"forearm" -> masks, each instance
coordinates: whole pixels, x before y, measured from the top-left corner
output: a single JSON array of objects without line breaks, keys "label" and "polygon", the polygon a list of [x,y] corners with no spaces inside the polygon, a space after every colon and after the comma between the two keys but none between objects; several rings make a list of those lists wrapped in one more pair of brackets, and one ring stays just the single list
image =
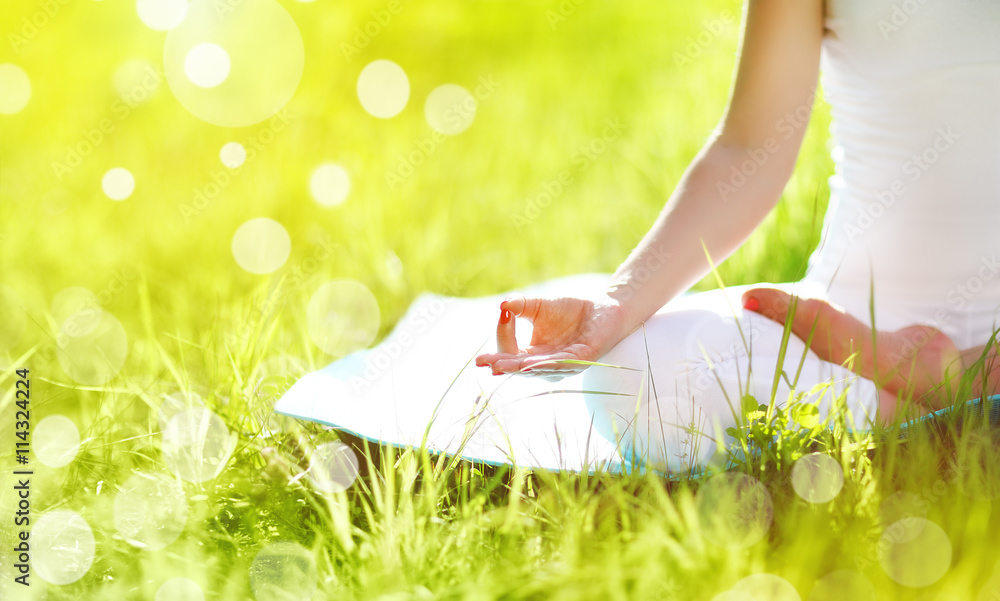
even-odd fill
[{"label": "forearm", "polygon": [[707,255],[717,264],[734,252],[751,234],[777,202],[794,165],[794,157],[788,152],[771,153],[764,148],[749,151],[745,148],[729,146],[716,139],[708,145],[691,164],[650,230],[612,277],[608,294],[622,305],[626,316],[626,335],[670,300],[704,277],[711,269]]}]

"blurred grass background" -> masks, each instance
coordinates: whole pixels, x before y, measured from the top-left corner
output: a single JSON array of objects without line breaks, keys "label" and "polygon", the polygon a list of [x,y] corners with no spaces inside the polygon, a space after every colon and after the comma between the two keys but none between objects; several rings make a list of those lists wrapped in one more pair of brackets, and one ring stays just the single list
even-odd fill
[{"label": "blurred grass background", "polygon": [[[733,2],[618,6],[600,2],[570,3],[573,13],[550,25],[560,6],[525,2],[409,2],[361,53],[346,59],[341,47],[382,3],[285,3],[301,30],[306,49],[305,74],[287,110],[289,125],[198,214],[186,219],[181,211],[221,168],[217,153],[224,142],[254,138],[268,123],[237,129],[214,127],[186,112],[162,81],[151,98],[122,117],[113,78],[119,65],[138,58],[160,68],[164,34],[145,28],[127,2],[70,2],[32,39],[3,59],[22,66],[32,77],[33,99],[21,113],[4,118],[2,194],[6,280],[36,308],[70,284],[99,290],[116,269],[143,275],[150,285],[154,316],[169,317],[170,329],[185,333],[204,332],[221,314],[203,309],[247,297],[262,280],[235,266],[229,248],[232,231],[249,218],[268,215],[285,225],[294,241],[289,266],[309,256],[311,242],[322,231],[338,251],[313,277],[318,281],[336,276],[357,278],[376,293],[388,328],[420,290],[441,291],[448,277],[479,273],[462,294],[487,294],[550,277],[584,271],[613,271],[649,227],[686,166],[712,130],[726,102],[738,35],[740,4]],[[820,104],[784,202],[753,240],[722,268],[727,283],[788,280],[800,276],[817,231],[831,166],[825,149],[827,113]],[[384,176],[432,133],[423,116],[423,99],[435,86],[452,81],[473,90],[480,77],[492,78],[500,87],[481,102],[473,125],[465,133],[444,139],[410,179],[391,187]],[[412,98],[402,114],[387,121],[364,113],[354,91],[360,68],[379,57],[396,61],[409,75]],[[514,217],[564,169],[575,169],[573,154],[602,134],[606,119],[618,119],[626,129],[610,148],[575,174],[574,182],[527,227],[515,228]],[[314,167],[330,160],[349,170],[353,189],[343,207],[319,207],[309,196],[308,177]],[[116,127],[79,166],[59,179],[51,167],[105,118]],[[100,190],[101,176],[114,165],[130,169],[137,181],[135,193],[124,203],[110,202]],[[137,293],[132,285],[107,307],[127,321]],[[7,27],[14,34],[38,6],[29,2],[15,4]],[[722,25],[717,34],[707,29],[709,22]]]},{"label": "blurred grass background", "polygon": [[[950,457],[932,450],[892,450],[874,466],[864,448],[827,448],[848,469],[846,490],[830,505],[810,506],[793,495],[786,472],[764,474],[775,502],[775,525],[764,541],[744,551],[712,547],[699,537],[690,492],[682,484],[669,496],[655,479],[596,481],[569,476],[538,483],[517,474],[508,490],[467,467],[456,483],[409,456],[370,479],[364,492],[330,495],[268,478],[261,448],[274,446],[294,468],[294,448],[336,438],[313,424],[284,424],[285,432],[265,430],[277,391],[260,389],[259,378],[279,372],[284,384],[333,360],[309,341],[304,315],[311,292],[331,278],[354,278],[367,286],[379,301],[384,335],[421,291],[481,296],[565,274],[614,270],[648,229],[686,167],[711,132],[725,105],[739,36],[739,2],[410,0],[357,56],[345,57],[342,48],[385,2],[281,2],[301,30],[306,58],[303,79],[286,109],[289,121],[200,213],[186,216],[182,210],[223,169],[217,154],[224,143],[258,138],[268,123],[235,129],[206,124],[182,108],[163,80],[150,98],[122,115],[115,73],[127,60],[162,65],[164,34],[143,26],[130,0],[66,0],[24,44],[12,42],[45,3],[5,2],[0,62],[17,64],[31,77],[32,99],[21,113],[0,116],[0,281],[21,299],[3,311],[25,315],[25,332],[4,358],[2,409],[11,414],[15,367],[32,367],[35,419],[57,413],[73,418],[85,441],[75,462],[64,468],[40,471],[34,482],[33,509],[69,508],[85,515],[95,532],[97,552],[92,570],[75,584],[15,590],[5,570],[3,598],[153,599],[161,582],[180,574],[200,583],[207,599],[251,599],[247,566],[264,543],[295,540],[311,551],[320,575],[315,599],[709,599],[748,573],[770,570],[788,579],[808,599],[842,598],[843,588],[815,583],[836,568],[862,572],[886,598],[973,598],[992,571],[995,484],[981,472],[940,472]],[[190,514],[180,539],[162,551],[137,551],[114,532],[113,493],[134,470],[159,466],[157,409],[166,393],[196,391],[239,437],[238,451],[216,480],[186,487]],[[792,179],[779,206],[746,245],[720,268],[726,284],[796,280],[817,240],[832,168],[827,147],[828,111],[818,102]],[[898,490],[912,490],[962,550],[946,580],[925,590],[896,586],[878,566],[879,501]],[[128,358],[119,376],[104,386],[76,386],[60,369],[51,344],[59,329],[50,309],[55,294],[69,286],[87,286],[122,323],[129,339]],[[423,116],[423,99],[436,86],[452,82],[473,90],[482,77],[498,83],[466,132],[442,140],[410,178],[391,187],[384,176],[432,133]],[[250,275],[235,263],[229,245],[238,225],[260,215],[278,220],[292,236],[292,253],[284,268],[271,276]],[[410,102],[399,116],[384,121],[365,114],[354,92],[358,74],[372,59],[398,62],[410,78]],[[309,196],[309,175],[322,162],[341,163],[350,173],[352,190],[342,207],[323,208]],[[115,126],[79,165],[60,178],[52,166],[105,118]],[[528,225],[519,229],[514,219],[564,169],[573,169],[574,181]],[[135,192],[124,202],[111,202],[101,191],[101,178],[112,167],[126,167],[136,178]],[[602,134],[608,119],[621,121],[625,130],[598,156],[579,169],[573,154]],[[11,418],[4,418],[1,457],[10,462]],[[4,521],[15,500],[6,484],[2,493]],[[5,529],[0,542],[8,550],[14,536]]]}]

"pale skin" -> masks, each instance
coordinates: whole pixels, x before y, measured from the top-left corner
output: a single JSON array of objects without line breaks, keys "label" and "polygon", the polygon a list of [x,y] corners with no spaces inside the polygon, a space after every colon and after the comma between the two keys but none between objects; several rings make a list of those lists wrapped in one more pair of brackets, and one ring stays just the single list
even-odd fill
[{"label": "pale skin", "polygon": [[[612,277],[609,287],[588,297],[536,298],[513,295],[501,303],[497,334],[497,352],[476,356],[477,366],[490,366],[495,375],[519,373],[556,380],[582,371],[587,366],[564,361],[596,361],[658,310],[707,274],[712,269],[706,255],[719,263],[741,246],[776,205],[794,168],[806,127],[797,116],[810,109],[818,79],[823,26],[823,0],[746,0],[737,66],[727,107],[711,137],[689,166],[655,223]],[[810,347],[820,358],[843,365],[856,351],[861,351],[848,366],[859,375],[873,380],[880,389],[879,419],[889,421],[899,412],[899,399],[914,399],[916,412],[941,407],[947,396],[939,384],[945,377],[959,375],[987,350],[983,347],[961,350],[944,334],[929,326],[913,326],[893,332],[878,331],[873,353],[871,329],[824,300],[801,300],[793,317],[792,331],[805,341],[816,323]],[[745,293],[744,307],[784,323],[790,300],[786,293],[772,288],[758,288]],[[767,158],[743,184],[720,191],[719,182],[731,183],[733,169],[765,148]],[[1000,368],[993,370],[995,351],[989,351],[985,383],[978,390],[989,394],[1000,389]],[[516,318],[525,318],[534,325],[530,345],[519,349],[514,335]]]}]

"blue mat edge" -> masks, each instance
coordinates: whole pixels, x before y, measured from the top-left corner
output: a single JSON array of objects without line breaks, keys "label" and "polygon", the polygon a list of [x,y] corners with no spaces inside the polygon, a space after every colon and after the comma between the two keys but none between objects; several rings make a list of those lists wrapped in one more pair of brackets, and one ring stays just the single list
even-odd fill
[{"label": "blue mat edge", "polygon": [[[899,430],[898,438],[905,438],[911,429],[922,426],[930,422],[947,419],[960,412],[974,410],[982,404],[983,399],[975,398],[962,403],[949,406],[900,424],[888,431]],[[275,412],[288,417],[316,422],[349,434],[370,443],[402,450],[418,449],[416,446],[399,443],[389,442],[364,435],[350,428],[317,418],[308,418],[279,410],[280,398],[273,408]],[[612,470],[610,464],[603,470],[596,468],[588,469],[588,476],[602,471],[617,475],[635,472],[645,473],[646,469],[640,465],[631,470],[625,468],[634,464],[623,458],[621,462],[615,466],[618,471]],[[718,467],[707,467],[697,473],[677,474],[653,471],[669,480],[698,479],[719,471]],[[475,463],[485,464],[497,468],[518,466],[508,462],[499,462],[458,454],[458,458]],[[985,397],[991,414],[1000,412],[1000,394]],[[524,469],[541,470],[554,473],[566,472],[579,474],[581,471],[567,469],[559,470],[531,466]],[[858,431],[862,434],[874,431],[869,429]],[[351,355],[363,354],[365,351],[357,351]]]}]

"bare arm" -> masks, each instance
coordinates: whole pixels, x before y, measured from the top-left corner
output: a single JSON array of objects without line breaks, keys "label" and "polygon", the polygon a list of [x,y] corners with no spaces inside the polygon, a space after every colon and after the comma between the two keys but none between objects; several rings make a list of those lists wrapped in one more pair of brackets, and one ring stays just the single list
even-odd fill
[{"label": "bare arm", "polygon": [[737,69],[727,109],[713,135],[688,168],[650,231],[614,274],[608,295],[620,303],[624,313],[622,338],[662,306],[702,278],[710,269],[702,242],[714,262],[721,262],[743,244],[776,204],[794,168],[806,125],[799,117],[810,112],[818,77],[820,46],[823,33],[823,0],[746,0]]},{"label": "bare arm", "polygon": [[[583,370],[584,362],[597,360],[672,298],[704,276],[710,268],[702,246],[703,241],[714,261],[722,261],[742,244],[775,205],[794,168],[816,87],[823,25],[823,0],[747,0],[740,54],[727,110],[710,140],[693,161],[650,231],[616,272],[608,289],[591,298],[528,298],[516,293],[501,303],[497,331],[497,352],[477,355],[476,365],[491,367],[494,374],[525,373],[555,379]],[[515,332],[516,317],[533,322],[531,344],[525,349],[518,348]]]}]

